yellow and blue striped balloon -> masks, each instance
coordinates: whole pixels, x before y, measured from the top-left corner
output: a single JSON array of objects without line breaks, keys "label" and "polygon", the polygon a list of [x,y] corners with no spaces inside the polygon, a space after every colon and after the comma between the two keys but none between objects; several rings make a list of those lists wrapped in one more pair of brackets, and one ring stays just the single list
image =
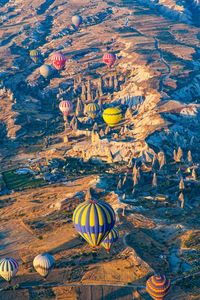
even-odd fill
[{"label": "yellow and blue striped balloon", "polygon": [[93,119],[95,119],[99,110],[99,108],[98,104],[93,103],[89,103],[88,105],[87,103],[86,110],[87,115]]},{"label": "yellow and blue striped balloon", "polygon": [[40,51],[38,50],[30,50],[29,53],[32,60],[36,63],[39,61],[40,55]]},{"label": "yellow and blue striped balloon", "polygon": [[114,227],[103,241],[101,244],[109,253],[111,248],[111,247],[113,243],[114,243],[118,240],[119,236],[119,235],[116,229]]},{"label": "yellow and blue striped balloon", "polygon": [[73,214],[73,219],[74,225],[79,234],[88,242],[90,246],[95,247],[99,246],[113,228],[115,223],[115,215],[114,211],[110,205],[106,202],[99,200],[98,201],[94,200],[89,200],[78,205]]},{"label": "yellow and blue striped balloon", "polygon": [[6,281],[10,282],[11,280],[15,275],[18,271],[19,267],[18,262],[14,259],[10,257],[11,258],[4,258],[0,260],[0,276],[4,278]]}]

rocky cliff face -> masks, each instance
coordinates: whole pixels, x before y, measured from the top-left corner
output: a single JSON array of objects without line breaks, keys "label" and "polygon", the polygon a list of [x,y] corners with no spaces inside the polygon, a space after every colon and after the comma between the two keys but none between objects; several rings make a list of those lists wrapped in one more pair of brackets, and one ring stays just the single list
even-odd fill
[{"label": "rocky cliff face", "polygon": [[145,0],[145,3],[149,5],[150,7],[154,8],[162,14],[163,14],[168,17],[171,18],[190,24],[192,22],[192,18],[191,13],[187,7],[186,2],[185,0],[178,0],[180,1],[174,0]]}]

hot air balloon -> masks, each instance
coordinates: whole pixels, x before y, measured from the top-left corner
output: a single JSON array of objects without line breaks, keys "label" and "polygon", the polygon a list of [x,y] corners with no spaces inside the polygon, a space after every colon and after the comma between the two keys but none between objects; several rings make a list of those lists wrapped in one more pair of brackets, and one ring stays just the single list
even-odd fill
[{"label": "hot air balloon", "polygon": [[43,253],[36,256],[33,261],[33,265],[35,269],[42,277],[46,278],[53,267],[55,262],[53,256],[47,253]]},{"label": "hot air balloon", "polygon": [[67,117],[71,112],[72,114],[73,108],[72,102],[71,102],[67,100],[64,100],[60,102],[59,107],[60,111],[63,113],[64,119],[65,120],[67,120]]},{"label": "hot air balloon", "polygon": [[105,122],[109,127],[113,127],[117,125],[122,119],[122,113],[120,109],[121,108],[115,107],[111,107],[113,108],[108,108],[103,111],[103,115],[102,116]]},{"label": "hot air balloon", "polygon": [[107,236],[102,242],[101,244],[109,253],[111,248],[111,247],[113,243],[117,241],[119,236],[117,231],[114,227]]},{"label": "hot air balloon", "polygon": [[169,290],[170,286],[170,280],[165,277],[165,275],[152,275],[147,281],[146,285],[146,289],[149,294],[153,299],[158,300],[163,300],[167,294]]},{"label": "hot air balloon", "polygon": [[19,267],[18,263],[15,259],[11,258],[4,258],[0,260],[0,276],[2,276],[6,281],[10,282],[13,277],[15,276],[18,271]]},{"label": "hot air balloon", "polygon": [[88,105],[87,103],[86,110],[87,115],[93,119],[95,119],[99,110],[100,110],[98,104],[93,103],[89,103]]},{"label": "hot air balloon", "polygon": [[66,59],[62,52],[55,52],[51,55],[50,60],[51,58],[51,62],[53,66],[56,70],[60,70],[64,67],[66,60]]},{"label": "hot air balloon", "polygon": [[36,63],[39,61],[40,57],[40,55],[41,55],[39,50],[30,50],[29,53],[32,60]]},{"label": "hot air balloon", "polygon": [[39,70],[41,75],[45,78],[47,78],[51,76],[53,72],[53,70],[51,66],[49,65],[44,64],[44,65],[41,66]]},{"label": "hot air balloon", "polygon": [[116,54],[112,53],[107,53],[105,54],[104,54],[103,58],[103,62],[110,68],[113,66],[116,60]]},{"label": "hot air balloon", "polygon": [[74,225],[79,234],[94,248],[100,245],[101,243],[107,236],[114,226],[115,222],[115,214],[111,206],[106,202],[99,200],[98,201],[94,200],[89,200],[78,205],[73,214],[73,219]]},{"label": "hot air balloon", "polygon": [[72,18],[72,24],[78,29],[82,22],[82,17],[79,15],[74,15]]}]

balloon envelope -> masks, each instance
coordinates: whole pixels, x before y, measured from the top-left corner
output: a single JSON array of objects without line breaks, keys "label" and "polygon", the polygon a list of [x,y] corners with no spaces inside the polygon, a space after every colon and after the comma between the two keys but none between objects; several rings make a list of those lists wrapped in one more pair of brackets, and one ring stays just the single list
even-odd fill
[{"label": "balloon envelope", "polygon": [[49,65],[44,64],[44,65],[41,66],[39,70],[41,75],[45,78],[47,78],[51,76],[53,72],[53,70],[51,66]]},{"label": "balloon envelope", "polygon": [[88,105],[87,103],[86,110],[87,115],[93,119],[96,117],[99,110],[99,108],[98,104],[93,103],[89,103]]},{"label": "balloon envelope", "polygon": [[117,107],[112,107],[114,108],[108,108],[103,111],[103,115],[102,116],[105,122],[108,126],[113,127],[117,125],[122,119],[122,114],[121,109]]},{"label": "balloon envelope", "polygon": [[109,252],[113,243],[114,243],[118,240],[119,236],[119,235],[116,229],[114,227],[107,236],[102,242],[101,245]]},{"label": "balloon envelope", "polygon": [[74,15],[72,18],[72,24],[77,28],[81,25],[82,21],[82,17],[79,15]]},{"label": "balloon envelope", "polygon": [[0,276],[2,276],[5,280],[9,282],[15,275],[18,271],[19,267],[18,263],[15,259],[11,258],[4,258],[0,260]]},{"label": "balloon envelope", "polygon": [[44,253],[36,256],[33,261],[33,265],[36,271],[43,277],[47,277],[52,268],[53,268],[55,261],[52,255],[48,254],[49,253]]},{"label": "balloon envelope", "polygon": [[39,61],[40,57],[40,51],[38,50],[30,50],[29,53],[32,60],[36,63]]},{"label": "balloon envelope", "polygon": [[165,277],[165,275],[152,275],[147,281],[146,285],[146,289],[149,294],[153,299],[158,300],[163,300],[164,298],[167,294],[169,290],[170,286],[170,280]]},{"label": "balloon envelope", "polygon": [[62,112],[64,116],[68,116],[71,112],[72,114],[73,108],[72,102],[67,100],[64,100],[60,102],[59,107],[60,111]]},{"label": "balloon envelope", "polygon": [[79,234],[88,242],[90,246],[95,247],[99,246],[109,233],[114,226],[115,222],[115,214],[111,206],[106,202],[99,200],[98,201],[94,200],[90,200],[78,205],[73,214],[73,219],[74,225]]},{"label": "balloon envelope", "polygon": [[116,55],[113,53],[108,53],[104,54],[103,58],[103,62],[109,67],[112,67],[114,64],[116,60]]},{"label": "balloon envelope", "polygon": [[66,60],[66,59],[62,52],[55,52],[51,55],[50,59],[51,59],[52,66],[53,65],[56,70],[60,70],[64,67]]}]

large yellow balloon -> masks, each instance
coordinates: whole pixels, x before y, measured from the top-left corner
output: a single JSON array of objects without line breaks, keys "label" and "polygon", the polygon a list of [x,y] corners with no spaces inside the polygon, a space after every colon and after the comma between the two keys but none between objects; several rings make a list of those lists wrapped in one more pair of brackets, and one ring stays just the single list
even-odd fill
[{"label": "large yellow balloon", "polygon": [[105,122],[108,126],[113,127],[117,125],[122,119],[122,113],[120,109],[121,108],[115,107],[111,107],[113,108],[108,108],[103,111],[103,115],[102,116]]}]

